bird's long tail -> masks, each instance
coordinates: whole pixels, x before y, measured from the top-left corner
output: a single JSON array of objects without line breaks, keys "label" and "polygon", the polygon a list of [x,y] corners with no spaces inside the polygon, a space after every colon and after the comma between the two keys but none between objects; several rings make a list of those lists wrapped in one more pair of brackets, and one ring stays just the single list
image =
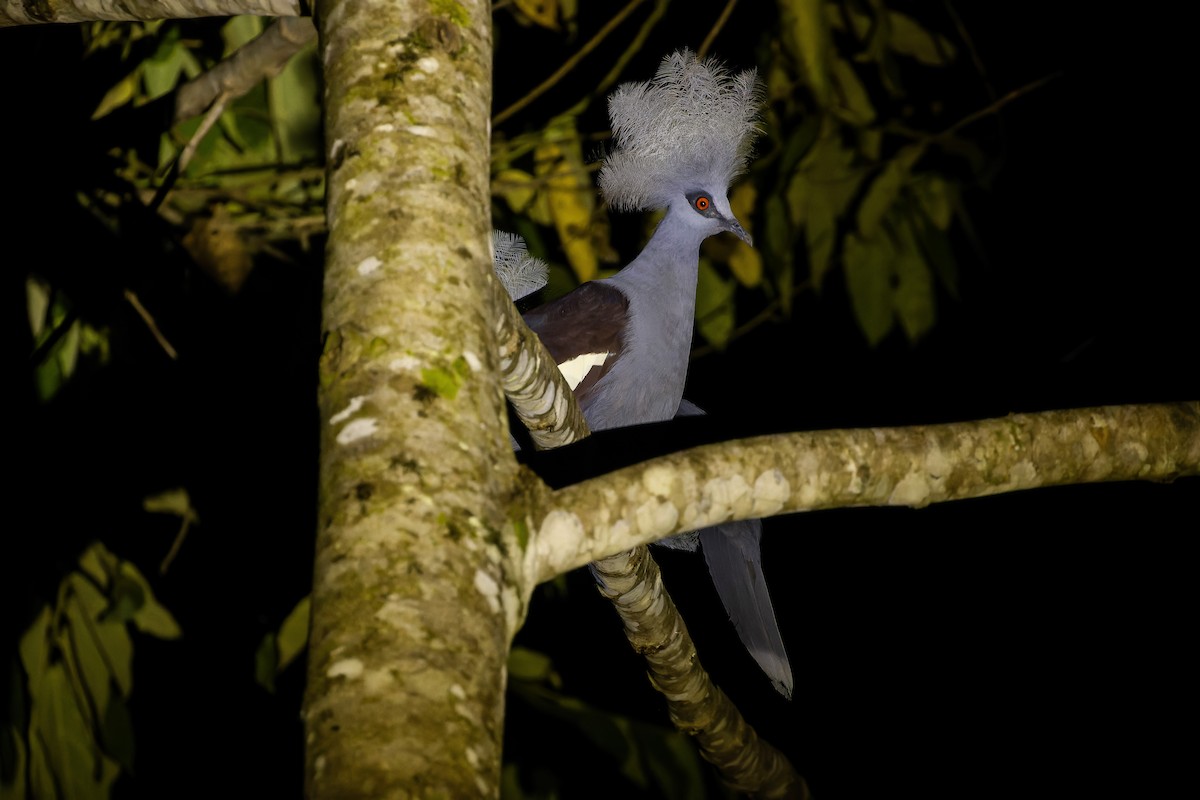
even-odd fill
[{"label": "bird's long tail", "polygon": [[724,524],[704,529],[699,532],[700,545],[719,596],[743,643],[780,693],[790,699],[793,688],[793,675],[781,637],[763,572],[760,546],[761,534],[761,520],[755,519]]}]

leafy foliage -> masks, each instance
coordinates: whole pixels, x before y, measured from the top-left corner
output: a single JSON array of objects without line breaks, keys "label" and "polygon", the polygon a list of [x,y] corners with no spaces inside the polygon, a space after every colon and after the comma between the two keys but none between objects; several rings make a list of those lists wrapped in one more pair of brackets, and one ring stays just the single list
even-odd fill
[{"label": "leafy foliage", "polygon": [[[935,324],[939,289],[953,297],[959,277],[952,234],[966,220],[962,188],[982,175],[980,149],[934,112],[942,98],[915,94],[916,76],[964,69],[959,45],[930,21],[901,13],[884,0],[779,0],[755,52],[730,67],[758,66],[769,88],[765,133],[749,175],[731,190],[731,207],[757,242],[753,248],[732,237],[714,237],[703,245],[697,300],[697,331],[710,344],[722,348],[739,335],[747,320],[789,315],[797,294],[824,290],[840,271],[853,315],[868,342],[878,343],[896,332],[915,342]],[[309,45],[280,72],[206,116],[199,114],[115,151],[111,175],[80,192],[79,203],[117,235],[125,233],[128,210],[151,211],[214,284],[236,296],[258,262],[305,250],[324,230],[324,175],[315,48]],[[179,629],[136,570],[96,543],[21,640],[21,659],[27,685],[10,687],[20,723],[4,731],[3,795],[106,797],[117,776],[133,764],[133,741],[127,703],[132,686],[132,629],[161,638],[177,637]],[[633,256],[656,220],[638,220],[634,236],[615,231],[593,188],[596,157],[607,135],[602,98],[620,81],[635,76],[629,65],[666,14],[667,0],[656,0],[644,15],[595,36],[622,40],[598,81],[593,70],[552,71],[553,63],[525,70],[531,96],[543,74],[552,75],[546,100],[521,117],[498,112],[492,146],[492,187],[497,225],[519,233],[552,267],[548,296],[607,273]],[[174,91],[262,33],[262,19],[240,16],[206,30],[187,23],[95,24],[86,27],[86,58],[119,63],[114,82],[88,106],[97,125],[170,101]],[[514,693],[541,714],[567,722],[612,756],[631,785],[666,796],[694,796],[699,766],[680,736],[593,708],[561,693],[548,660],[519,649],[510,664]],[[65,385],[107,365],[113,348],[107,327],[82,318],[67,293],[38,274],[26,278],[34,380],[40,400],[51,401]],[[575,0],[514,0],[497,8],[545,44],[545,52],[574,48],[585,23]],[[307,598],[264,638],[254,656],[255,677],[268,690],[307,645]],[[145,509],[180,517],[180,537],[198,519],[185,493],[158,495]],[[505,771],[506,794],[530,796],[521,773]],[[437,391],[456,392],[456,372],[426,376]],[[497,58],[513,57],[501,38]],[[921,132],[914,119],[937,132]]]},{"label": "leafy foliage", "polygon": [[5,758],[0,798],[106,798],[119,773],[133,769],[134,741],[128,702],[133,686],[133,630],[162,639],[177,639],[181,630],[170,613],[156,601],[147,581],[132,563],[117,558],[100,543],[94,543],[80,557],[77,569],[66,576],[60,584],[55,605],[45,605],[20,640],[19,652],[26,686],[12,685],[10,707],[21,710],[5,732],[13,747],[0,750]]},{"label": "leafy foliage", "polygon": [[[549,657],[539,652],[518,646],[512,649],[508,661],[509,687],[515,698],[535,710],[540,716],[565,724],[613,762],[618,773],[631,787],[655,797],[683,800],[705,796],[704,768],[694,746],[683,733],[599,709],[560,692],[560,680]],[[557,796],[563,790],[549,765],[509,763],[502,779],[502,797],[512,800]],[[526,788],[521,781],[522,773],[535,776],[535,789]]]},{"label": "leafy foliage", "polygon": [[[953,69],[957,50],[946,36],[930,31],[917,20],[879,3],[781,1],[783,34],[780,47],[773,47],[768,79],[775,127],[791,132],[775,155],[777,181],[772,193],[786,203],[766,201],[767,225],[776,229],[767,244],[781,292],[788,287],[797,249],[807,257],[811,286],[820,291],[830,272],[841,265],[855,316],[869,343],[879,343],[898,323],[909,341],[918,340],[935,322],[936,276],[951,292],[956,282],[956,265],[948,239],[951,207],[960,214],[955,178],[943,170],[946,162],[924,159],[930,148],[944,145],[942,137],[910,130],[902,119],[915,102],[937,104],[938,98],[912,97],[905,91],[903,75],[924,69]],[[943,201],[932,205],[921,200],[933,194]],[[798,82],[808,89],[807,98],[795,91]]]},{"label": "leafy foliage", "polygon": [[[829,275],[840,270],[859,326],[870,343],[879,343],[898,326],[909,341],[919,340],[935,323],[938,285],[953,297],[958,268],[950,238],[955,217],[965,216],[959,184],[980,178],[978,157],[965,168],[955,153],[979,153],[973,144],[950,133],[924,133],[911,128],[907,120],[916,106],[943,107],[943,98],[911,95],[906,89],[922,71],[966,70],[950,37],[881,2],[865,3],[852,0],[778,0],[779,37],[762,42],[769,96],[766,144],[749,177],[730,192],[734,209],[746,228],[761,227],[758,249],[714,237],[706,242],[697,300],[699,333],[711,344],[722,348],[738,333],[736,299],[728,274],[776,312],[789,315],[796,292],[822,289]],[[618,265],[631,254],[615,254],[601,210],[593,206],[589,166],[579,158],[579,122],[604,88],[603,82],[542,130],[498,131],[493,149],[494,193],[511,214],[526,219],[525,225],[504,223],[524,235],[536,254],[555,264],[554,250],[561,250],[574,276],[564,287],[595,277],[596,262]],[[533,151],[537,169],[522,167]]]}]

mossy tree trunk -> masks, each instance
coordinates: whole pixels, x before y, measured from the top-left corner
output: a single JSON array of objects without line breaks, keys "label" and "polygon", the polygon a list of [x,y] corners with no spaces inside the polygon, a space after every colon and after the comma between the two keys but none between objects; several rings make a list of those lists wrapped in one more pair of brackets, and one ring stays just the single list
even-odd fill
[{"label": "mossy tree trunk", "polygon": [[501,499],[510,496],[517,473],[503,421],[505,409],[485,288],[490,269],[489,128],[492,57],[489,2],[320,2],[317,15],[325,73],[328,243],[323,306],[325,343],[320,372],[321,472],[308,691],[306,701],[308,795],[315,798],[430,796],[463,797],[495,794],[499,777],[506,653],[528,600],[513,565],[517,548]]}]

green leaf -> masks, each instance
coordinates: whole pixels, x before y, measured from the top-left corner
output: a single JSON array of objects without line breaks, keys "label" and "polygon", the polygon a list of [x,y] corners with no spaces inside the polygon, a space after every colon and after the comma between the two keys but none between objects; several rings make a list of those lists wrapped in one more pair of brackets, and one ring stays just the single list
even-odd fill
[{"label": "green leaf", "polygon": [[108,90],[91,116],[92,120],[100,119],[118,108],[127,104],[135,97],[140,83],[142,66],[139,67],[124,77],[115,85]]},{"label": "green leaf", "polygon": [[104,617],[105,621],[114,621],[122,623],[132,620],[145,601],[145,592],[140,584],[119,570],[115,577],[110,594],[110,605]]},{"label": "green leaf", "polygon": [[30,745],[29,772],[29,784],[32,796],[44,800],[57,800],[58,794],[53,790],[56,782],[50,762],[50,754],[47,744],[35,738],[37,732],[31,721],[29,741]]},{"label": "green leaf", "polygon": [[894,11],[888,11],[888,19],[890,34],[889,42],[892,49],[897,53],[915,58],[919,62],[932,66],[943,66],[955,57],[955,47],[944,37],[927,31],[911,17]]},{"label": "green leaf", "polygon": [[494,192],[504,199],[512,211],[518,214],[527,214],[532,220],[540,225],[550,225],[552,221],[549,205],[544,192],[539,191],[540,183],[530,173],[514,168],[501,170],[493,178]]},{"label": "green leaf", "polygon": [[255,681],[271,693],[275,693],[275,678],[278,671],[278,651],[275,634],[269,632],[264,636],[255,652]]},{"label": "green leaf", "polygon": [[858,150],[868,162],[876,162],[881,159],[883,139],[883,131],[879,128],[862,128],[857,131],[857,138]]},{"label": "green leaf", "polygon": [[868,189],[859,207],[857,217],[857,229],[864,239],[872,239],[878,231],[884,217],[892,207],[909,176],[911,168],[923,153],[923,145],[908,145],[900,150],[895,157],[888,162]]},{"label": "green leaf", "polygon": [[132,770],[134,765],[135,745],[132,717],[124,700],[118,696],[112,696],[104,709],[100,729],[100,741],[106,754],[111,757],[122,767],[127,770]]},{"label": "green leaf", "polygon": [[160,47],[155,56],[142,63],[142,82],[145,92],[143,101],[156,99],[175,89],[191,55],[186,46],[177,39],[173,42]]},{"label": "green leaf", "polygon": [[596,279],[599,267],[599,251],[602,244],[594,239],[599,229],[594,225],[595,203],[595,190],[584,160],[581,140],[574,117],[565,115],[556,118],[544,132],[544,137],[535,150],[535,172],[544,183],[550,213],[567,259],[581,282]]},{"label": "green leaf", "polygon": [[663,735],[662,729],[635,724],[632,729],[638,744],[638,749],[652,778],[652,784],[660,788],[665,796],[680,798],[691,798],[704,796],[704,786],[701,765],[697,757],[696,750],[692,743],[682,736]]},{"label": "green leaf", "polygon": [[791,243],[791,235],[785,203],[779,195],[775,194],[768,198],[764,209],[765,217],[765,251],[776,274],[790,268],[792,256]]},{"label": "green leaf", "polygon": [[784,314],[790,313],[792,302],[792,289],[794,285],[794,257],[791,230],[788,224],[786,205],[780,195],[774,194],[768,198],[765,208],[765,250],[768,264],[772,270]]},{"label": "green leaf", "polygon": [[[22,735],[17,724],[3,724],[0,728],[0,800],[25,800],[28,796],[28,782],[27,767],[29,755]],[[16,675],[18,671],[14,669],[12,674]]]},{"label": "green leaf", "polygon": [[831,86],[829,70],[830,35],[827,18],[823,10],[824,0],[786,0],[779,5],[782,38],[785,46],[794,60],[801,65],[809,86],[819,105],[823,107],[827,105]]},{"label": "green leaf", "polygon": [[275,125],[281,159],[286,163],[315,159],[320,155],[321,114],[316,56],[316,42],[312,41],[294,55],[278,75],[268,80],[267,89],[270,113]]},{"label": "green leaf", "polygon": [[68,675],[62,663],[51,665],[46,671],[44,691],[39,702],[34,704],[30,738],[41,742],[45,748],[45,771],[33,772],[33,792],[36,797],[62,797],[71,800],[108,800],[110,789],[119,772],[118,764],[102,754],[95,746],[91,731],[78,705]]},{"label": "green leaf", "polygon": [[101,542],[95,542],[82,554],[79,560],[80,569],[87,575],[103,590],[107,590],[112,577],[117,571],[119,564],[118,559],[107,550]]},{"label": "green leaf", "polygon": [[899,194],[907,173],[897,161],[891,160],[884,167],[868,189],[858,209],[857,218],[857,227],[860,234],[867,239],[873,238],[878,231],[884,217],[891,208]]},{"label": "green leaf", "polygon": [[530,21],[542,27],[558,31],[558,10],[556,0],[514,0],[516,8]]},{"label": "green leaf", "polygon": [[787,186],[786,192],[787,208],[790,222],[796,226],[804,224],[808,220],[810,207],[815,190],[813,183],[809,176],[808,171],[800,168],[792,177]]},{"label": "green leaf", "polygon": [[514,681],[509,684],[516,694],[541,712],[572,724],[599,749],[611,756],[619,766],[620,772],[631,782],[655,796],[670,800],[681,800],[703,796],[704,771],[693,744],[681,733],[598,710],[578,700],[525,681]]},{"label": "green leaf", "polygon": [[[713,248],[718,248],[727,253],[724,259],[737,282],[741,285],[752,288],[762,284],[762,256],[760,251],[740,240],[730,237],[715,237],[707,240],[705,244]],[[735,217],[741,221],[748,232],[752,232],[750,224],[756,205],[758,191],[750,181],[744,181],[737,184],[731,192],[729,197],[730,207]]]},{"label": "green leaf", "polygon": [[277,671],[282,671],[307,647],[311,612],[311,596],[304,596],[284,620],[280,627],[277,640],[278,652],[278,664]]},{"label": "green leaf", "polygon": [[835,123],[831,122],[801,163],[788,184],[787,197],[793,225],[801,225],[806,219],[811,198],[820,192],[836,218],[842,215],[857,192],[860,184],[867,174],[867,170],[855,165],[855,152],[844,146]]},{"label": "green leaf", "polygon": [[939,281],[953,298],[958,298],[958,271],[957,262],[947,235],[922,215],[918,215],[915,224],[918,243]]},{"label": "green leaf", "polygon": [[27,677],[29,693],[35,702],[42,689],[42,681],[49,658],[49,650],[52,639],[52,613],[49,605],[45,605],[31,624],[22,635],[18,646],[21,662]]},{"label": "green leaf", "polygon": [[2,701],[6,712],[0,726],[0,800],[25,800],[26,794],[28,753],[23,734],[28,727],[28,712],[24,684],[24,674],[17,657],[8,658],[8,676],[7,697]]},{"label": "green leaf", "polygon": [[165,513],[174,515],[192,522],[199,522],[199,517],[192,506],[188,492],[185,487],[176,487],[156,494],[148,496],[143,499],[143,509],[150,513]]},{"label": "green leaf", "polygon": [[107,664],[121,696],[128,697],[132,691],[133,675],[132,671],[133,645],[129,631],[125,624],[114,622],[97,622],[92,629],[98,638],[97,646],[105,655]]},{"label": "green leaf", "polygon": [[750,288],[758,287],[762,282],[762,257],[760,251],[738,240],[734,245],[727,262],[733,275],[741,285]]},{"label": "green leaf", "polygon": [[44,329],[45,331],[50,306],[51,294],[49,283],[30,274],[26,280],[26,294],[27,312],[32,336],[36,342],[40,342]]},{"label": "green leaf", "polygon": [[124,579],[136,584],[142,599],[132,616],[132,621],[141,632],[166,640],[177,639],[181,634],[181,629],[169,611],[156,600],[149,583],[132,562],[122,561],[119,574]]},{"label": "green leaf", "polygon": [[521,646],[514,646],[510,651],[507,663],[507,669],[510,679],[539,683],[553,682],[557,677],[550,657],[540,652]]},{"label": "green leaf", "polygon": [[112,678],[105,660],[106,654],[101,652],[101,639],[92,631],[100,624],[96,617],[87,610],[87,602],[82,599],[79,592],[80,588],[90,589],[98,595],[103,603],[103,597],[77,573],[68,577],[75,585],[77,590],[69,596],[65,611],[66,625],[61,627],[59,633],[61,650],[72,666],[74,675],[80,682],[81,693],[91,699],[91,708],[102,710],[106,707],[112,694]]},{"label": "green leaf", "polygon": [[805,226],[805,233],[809,256],[810,278],[815,288],[819,291],[825,275],[832,261],[832,255],[836,246],[837,228],[835,213],[828,194],[821,192],[813,192],[809,202],[807,222]]},{"label": "green leaf", "polygon": [[856,234],[852,233],[847,235],[844,245],[843,256],[847,285],[853,309],[860,328],[872,346],[877,344],[888,334],[894,323],[891,292],[892,265],[893,251],[885,236],[866,240]]},{"label": "green leaf", "polygon": [[921,210],[931,223],[939,230],[946,231],[953,220],[953,204],[951,198],[952,189],[944,177],[933,173],[924,173],[912,182],[912,189]]},{"label": "green leaf", "polygon": [[840,118],[855,126],[864,127],[871,124],[875,120],[876,114],[867,92],[851,65],[843,59],[835,58],[832,62],[834,80],[837,86],[840,103],[833,108]]},{"label": "green leaf", "polygon": [[917,244],[911,225],[906,223],[899,226],[894,263],[895,274],[897,279],[892,300],[894,310],[908,339],[914,342],[923,336],[933,325],[935,318],[934,296],[930,268]]},{"label": "green leaf", "polygon": [[816,143],[821,130],[821,117],[816,114],[807,114],[787,138],[779,166],[779,174],[786,176],[792,174],[800,162],[810,151]]},{"label": "green leaf", "polygon": [[264,27],[264,22],[260,17],[249,15],[241,15],[230,18],[220,31],[225,44],[224,56],[228,56],[247,43],[260,35]]}]

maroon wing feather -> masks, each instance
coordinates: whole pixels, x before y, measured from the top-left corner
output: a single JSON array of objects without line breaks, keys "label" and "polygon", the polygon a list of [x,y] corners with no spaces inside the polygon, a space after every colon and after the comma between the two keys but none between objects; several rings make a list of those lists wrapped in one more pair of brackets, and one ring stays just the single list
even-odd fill
[{"label": "maroon wing feather", "polygon": [[587,282],[565,295],[528,312],[524,316],[527,325],[536,332],[558,365],[580,355],[605,352],[613,354],[601,364],[593,367],[574,390],[582,409],[586,412],[591,390],[620,358],[624,343],[624,335],[628,321],[628,300],[620,290],[605,283]]}]

